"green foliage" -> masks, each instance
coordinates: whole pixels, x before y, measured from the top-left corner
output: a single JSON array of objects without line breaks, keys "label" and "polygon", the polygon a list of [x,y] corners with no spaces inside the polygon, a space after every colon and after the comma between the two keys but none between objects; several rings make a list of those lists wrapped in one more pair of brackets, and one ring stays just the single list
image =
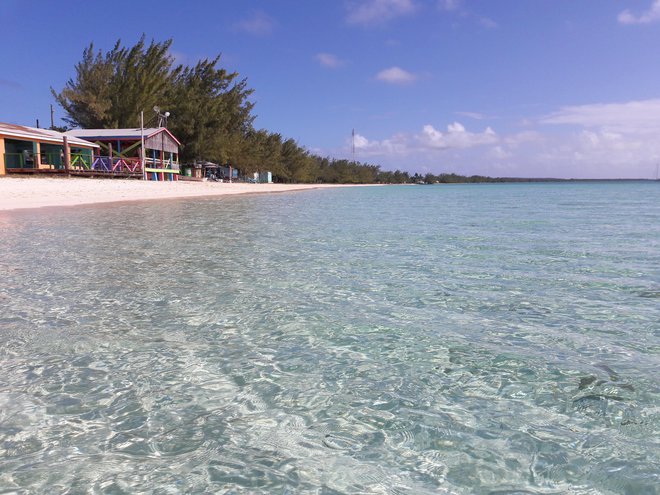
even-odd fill
[{"label": "green foliage", "polygon": [[218,66],[221,57],[201,60],[193,66],[175,65],[169,51],[173,40],[158,42],[152,41],[147,47],[144,36],[132,47],[123,47],[120,39],[108,53],[96,52],[92,43],[84,50],[82,59],[75,67],[75,77],[70,79],[59,93],[51,88],[53,96],[66,112],[65,120],[71,127],[92,128],[134,128],[140,126],[139,117],[141,110],[152,116],[150,110],[156,105],[170,112],[168,127],[183,145],[180,150],[180,161],[207,160],[223,164],[229,163],[244,175],[270,170],[276,182],[377,183],[403,183],[411,180],[406,172],[381,172],[378,166],[346,160],[333,160],[312,155],[293,140],[274,132],[253,129],[253,104],[249,99],[253,91],[236,72],[229,72]]},{"label": "green foliage", "polygon": [[71,126],[87,128],[98,128],[105,127],[111,107],[111,93],[109,84],[114,72],[112,65],[100,51],[95,56],[93,43],[83,51],[83,59],[75,66],[76,80],[69,79],[63,90],[58,94],[51,88],[52,94],[68,115],[64,120]]},{"label": "green foliage", "polygon": [[492,177],[476,175],[469,176],[465,176],[454,173],[444,173],[437,175],[435,175],[428,173],[422,179],[421,176],[419,182],[427,184],[441,184],[464,183],[496,183],[527,182],[538,182],[553,181],[557,179],[535,179],[523,178],[501,177]]},{"label": "green foliage", "polygon": [[419,175],[400,171],[381,171],[378,166],[341,159],[331,159],[312,155],[293,140],[274,132],[253,129],[253,104],[249,99],[253,92],[238,74],[218,67],[220,57],[202,60],[191,67],[180,65],[174,67],[169,51],[173,40],[158,42],[153,41],[147,46],[143,35],[134,47],[122,47],[120,39],[108,53],[96,52],[92,43],[84,50],[82,59],[75,67],[75,77],[68,80],[61,93],[51,89],[53,96],[67,113],[65,120],[71,127],[92,128],[134,128],[140,126],[139,117],[141,111],[148,112],[157,105],[170,111],[169,128],[183,144],[180,150],[180,161],[206,160],[231,165],[245,175],[270,170],[275,182],[338,183],[387,183],[392,184],[415,183],[506,182],[529,180],[512,178],[467,177],[451,173]]},{"label": "green foliage", "polygon": [[245,79],[240,80],[237,73],[228,73],[224,68],[216,68],[220,58],[202,60],[192,67],[181,66],[173,67],[173,60],[169,53],[172,41],[152,42],[146,46],[144,36],[131,48],[123,47],[119,40],[108,53],[96,52],[92,43],[84,50],[82,60],[75,66],[76,76],[68,81],[60,93],[50,90],[67,115],[65,121],[72,126],[84,128],[134,128],[140,125],[140,112],[159,106],[168,110],[171,115],[169,128],[184,145],[179,153],[182,160],[206,159],[225,163],[242,147],[242,137],[251,128],[253,103],[247,101],[252,92]]},{"label": "green foliage", "polygon": [[121,41],[117,41],[112,50],[104,54],[100,51],[95,54],[92,43],[83,51],[83,60],[76,65],[76,78],[68,81],[62,91],[58,93],[51,88],[52,94],[68,115],[64,120],[72,126],[86,128],[123,128],[139,126],[139,112],[145,108],[150,108],[162,100],[171,81],[171,72],[172,60],[168,53],[172,40],[159,43],[153,41],[146,48],[144,36],[130,49],[121,46]]},{"label": "green foliage", "polygon": [[254,118],[251,113],[254,104],[246,100],[253,91],[247,88],[247,83],[245,79],[237,81],[238,73],[229,73],[223,68],[216,69],[219,57],[212,60],[206,59],[199,62],[192,68],[180,66],[174,71],[171,84],[165,101],[172,116],[170,129],[184,145],[181,151],[181,159],[185,161],[201,159],[224,163],[236,155],[241,146],[241,138],[250,127]]}]

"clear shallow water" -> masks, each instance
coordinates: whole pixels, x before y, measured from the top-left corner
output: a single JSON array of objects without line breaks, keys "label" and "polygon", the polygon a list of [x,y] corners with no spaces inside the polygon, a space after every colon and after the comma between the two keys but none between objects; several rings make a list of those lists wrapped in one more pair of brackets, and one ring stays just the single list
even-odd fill
[{"label": "clear shallow water", "polygon": [[265,493],[656,494],[660,483],[660,185],[656,183],[582,183],[358,188],[263,196],[17,212],[0,215],[0,493]]}]

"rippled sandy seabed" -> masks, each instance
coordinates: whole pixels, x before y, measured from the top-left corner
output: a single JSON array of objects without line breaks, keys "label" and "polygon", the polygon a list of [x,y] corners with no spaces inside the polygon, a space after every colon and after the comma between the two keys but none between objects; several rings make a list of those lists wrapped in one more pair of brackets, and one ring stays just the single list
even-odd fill
[{"label": "rippled sandy seabed", "polygon": [[320,190],[301,193],[0,212],[0,493],[159,493],[255,493],[656,494],[660,485],[660,411],[658,371],[660,360],[660,187],[655,183],[387,187]]}]

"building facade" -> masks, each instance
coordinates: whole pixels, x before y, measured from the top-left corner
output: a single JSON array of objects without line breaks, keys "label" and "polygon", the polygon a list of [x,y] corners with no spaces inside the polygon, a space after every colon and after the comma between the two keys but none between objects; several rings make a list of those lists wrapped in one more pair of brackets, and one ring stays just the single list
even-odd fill
[{"label": "building facade", "polygon": [[67,166],[72,167],[74,163],[86,162],[91,163],[93,155],[98,150],[99,146],[86,140],[48,129],[36,128],[0,122],[0,176],[15,173],[65,173]]}]

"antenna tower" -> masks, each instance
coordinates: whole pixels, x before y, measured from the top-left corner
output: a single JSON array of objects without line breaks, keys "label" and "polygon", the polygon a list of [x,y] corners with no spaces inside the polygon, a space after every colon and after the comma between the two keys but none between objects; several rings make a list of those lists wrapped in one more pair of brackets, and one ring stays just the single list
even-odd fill
[{"label": "antenna tower", "polygon": [[352,134],[352,161],[355,162],[355,130],[353,127]]}]

